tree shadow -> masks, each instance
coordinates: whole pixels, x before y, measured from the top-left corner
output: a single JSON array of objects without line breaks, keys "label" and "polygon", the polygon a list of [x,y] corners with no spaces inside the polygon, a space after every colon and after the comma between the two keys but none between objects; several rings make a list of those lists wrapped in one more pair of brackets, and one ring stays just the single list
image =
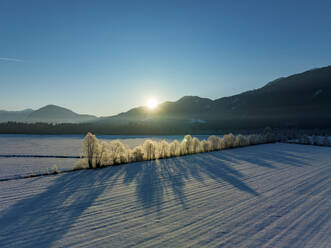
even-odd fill
[{"label": "tree shadow", "polygon": [[186,181],[193,178],[202,184],[205,184],[205,178],[211,178],[217,183],[227,183],[239,190],[258,197],[258,193],[243,181],[244,177],[239,171],[220,160],[219,158],[211,153],[207,154],[198,154],[189,156],[164,159],[153,161],[148,161],[124,166],[124,177],[123,182],[127,184],[135,183],[137,202],[147,211],[154,207],[160,213],[165,202],[164,196],[171,191],[172,195],[177,202],[181,205],[183,209],[187,208],[186,201],[185,187]]},{"label": "tree shadow", "polygon": [[162,182],[162,178],[160,178],[160,171],[155,161],[149,161],[138,165],[141,171],[137,174],[136,181],[136,192],[138,200],[145,209],[155,206],[159,212],[162,204],[164,189]]},{"label": "tree shadow", "polygon": [[258,166],[270,168],[277,169],[277,164],[285,164],[294,166],[299,167],[311,165],[303,158],[306,151],[299,148],[291,146],[291,152],[286,151],[284,148],[280,149],[273,144],[267,145],[252,147],[248,147],[238,148],[234,150],[227,150],[223,152],[220,158],[236,163],[241,161],[250,163]]},{"label": "tree shadow", "polygon": [[254,196],[260,195],[252,188],[244,182],[245,176],[241,172],[221,161],[217,155],[220,155],[220,152],[217,153],[210,153],[202,155],[198,154],[195,159],[198,160],[195,164],[195,167],[199,167],[201,173],[214,180],[219,183],[226,182],[237,189],[245,192],[250,194]]},{"label": "tree shadow", "polygon": [[65,235],[71,227],[83,212],[92,205],[95,200],[103,193],[106,188],[110,189],[118,179],[122,168],[110,168],[102,171],[81,171],[59,175],[51,185],[46,190],[41,193],[18,202],[5,211],[0,218],[2,228],[0,231],[0,247],[48,247]]},{"label": "tree shadow", "polygon": [[[283,149],[279,152],[277,147],[266,148],[261,146],[261,149],[253,147],[187,156],[128,164],[99,170],[89,170],[63,174],[56,177],[49,187],[39,194],[19,201],[1,214],[0,219],[2,226],[0,233],[0,247],[19,247],[30,246],[47,247],[52,245],[55,241],[60,240],[69,230],[75,222],[95,201],[106,189],[111,190],[115,183],[119,184],[134,185],[136,201],[142,207],[145,212],[156,209],[160,215],[166,204],[173,200],[184,209],[188,208],[187,199],[189,190],[185,187],[188,180],[195,180],[203,185],[214,183],[218,185],[228,184],[239,191],[257,198],[260,194],[245,181],[246,177],[244,173],[235,168],[239,161],[248,162],[271,169],[277,168],[272,161],[300,166],[305,164],[300,156],[305,150],[294,150],[294,157]],[[36,185],[44,183],[43,178],[31,182]]]}]

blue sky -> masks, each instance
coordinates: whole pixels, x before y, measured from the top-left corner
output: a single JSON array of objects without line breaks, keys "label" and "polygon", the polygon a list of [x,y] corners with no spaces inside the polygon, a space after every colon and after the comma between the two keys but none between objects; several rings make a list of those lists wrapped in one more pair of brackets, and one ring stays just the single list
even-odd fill
[{"label": "blue sky", "polygon": [[331,1],[209,1],[185,0],[169,1],[125,1],[87,1],[53,0],[33,1],[1,0],[0,8],[0,109],[15,110],[30,108],[36,109],[47,104],[55,104],[69,108],[79,113],[86,113],[100,115],[112,115],[146,103],[149,98],[155,98],[160,102],[168,100],[174,101],[185,95],[196,95],[213,99],[260,87],[276,78],[331,64]]}]

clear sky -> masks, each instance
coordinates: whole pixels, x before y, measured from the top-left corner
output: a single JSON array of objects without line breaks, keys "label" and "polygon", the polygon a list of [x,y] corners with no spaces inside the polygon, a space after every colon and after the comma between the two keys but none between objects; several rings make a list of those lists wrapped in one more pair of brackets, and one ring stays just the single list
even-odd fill
[{"label": "clear sky", "polygon": [[303,1],[245,0],[241,1],[177,0],[130,1],[66,0],[29,0],[0,0],[0,109],[17,110],[28,108],[36,109],[48,104],[54,104],[69,108],[76,112],[100,115],[112,115],[146,103],[152,97],[160,102],[168,100],[174,101],[185,95],[196,95],[213,99],[260,87],[276,78],[331,64],[331,1]]}]

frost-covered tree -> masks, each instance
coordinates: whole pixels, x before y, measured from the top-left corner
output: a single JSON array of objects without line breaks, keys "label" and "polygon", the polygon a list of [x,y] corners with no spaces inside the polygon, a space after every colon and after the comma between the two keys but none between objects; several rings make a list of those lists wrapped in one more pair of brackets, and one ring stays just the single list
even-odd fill
[{"label": "frost-covered tree", "polygon": [[102,142],[100,145],[98,141],[97,143],[97,148],[95,154],[95,167],[98,168],[99,168],[105,165],[105,161],[107,156],[107,144],[106,142]]},{"label": "frost-covered tree", "polygon": [[144,150],[141,146],[137,146],[133,149],[132,154],[132,161],[137,161],[137,162],[145,160],[144,159]]},{"label": "frost-covered tree", "polygon": [[143,145],[145,160],[151,160],[156,158],[156,151],[154,142],[151,140],[145,140],[143,144]]},{"label": "frost-covered tree", "polygon": [[200,142],[198,138],[194,137],[192,140],[192,153],[200,153],[202,150]]},{"label": "frost-covered tree", "polygon": [[169,157],[169,145],[167,141],[164,140],[163,139],[159,145],[159,156],[157,157],[161,158],[165,158]]},{"label": "frost-covered tree", "polygon": [[[120,140],[114,140],[108,143],[104,142],[99,142],[95,135],[88,133],[83,140],[83,159],[78,162],[73,169],[98,168],[115,164],[119,164],[137,161],[149,160],[198,153],[230,148],[238,146],[243,146],[251,144],[258,144],[270,141],[261,135],[249,135],[247,139],[241,135],[237,135],[236,139],[232,133],[226,135],[222,138],[215,136],[211,136],[206,140],[199,141],[196,137],[192,138],[190,135],[186,135],[181,143],[176,140],[170,143],[164,140],[160,142],[155,142],[151,140],[147,140],[141,145],[133,148],[132,150],[124,145]],[[330,144],[327,137],[323,139],[323,144]],[[310,144],[308,137],[304,137],[302,141]],[[267,133],[266,134],[270,133],[270,129]]]},{"label": "frost-covered tree", "polygon": [[221,149],[225,149],[232,148],[234,144],[234,136],[231,132],[230,134],[224,135],[224,136],[221,141]]},{"label": "frost-covered tree", "polygon": [[247,141],[248,145],[254,145],[258,144],[257,135],[252,134],[254,135],[250,135],[247,137]]},{"label": "frost-covered tree", "polygon": [[94,164],[94,160],[97,152],[98,150],[98,141],[95,135],[94,135],[89,132],[90,133],[87,133],[83,141],[83,155],[86,159],[87,160],[88,166],[90,169],[93,168]]},{"label": "frost-covered tree", "polygon": [[239,134],[238,136],[237,134],[234,144],[235,147],[240,147],[245,146],[247,145],[247,141],[245,137],[243,135]]},{"label": "frost-covered tree", "polygon": [[176,140],[175,140],[170,144],[169,148],[170,156],[172,157],[176,156],[180,156],[180,145],[178,141]]},{"label": "frost-covered tree", "polygon": [[186,135],[183,140],[181,144],[181,154],[184,155],[191,154],[192,152],[192,137],[190,135]]},{"label": "frost-covered tree", "polygon": [[112,154],[113,152],[114,159],[114,163],[119,164],[123,163],[127,163],[129,160],[129,149],[124,146],[119,140],[114,140],[109,143],[109,149]]},{"label": "frost-covered tree", "polygon": [[219,150],[221,147],[220,140],[217,136],[213,135],[209,137],[208,140],[210,147],[212,151]]},{"label": "frost-covered tree", "polygon": [[202,140],[201,142],[201,146],[202,152],[207,152],[211,151],[211,149],[209,145],[209,142],[206,140]]}]

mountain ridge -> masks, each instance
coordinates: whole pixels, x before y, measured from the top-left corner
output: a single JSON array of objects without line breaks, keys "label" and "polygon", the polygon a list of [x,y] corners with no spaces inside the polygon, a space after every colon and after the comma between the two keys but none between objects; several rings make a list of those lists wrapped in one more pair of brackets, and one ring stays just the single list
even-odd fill
[{"label": "mountain ridge", "polygon": [[47,123],[75,123],[88,122],[96,119],[97,117],[92,115],[78,114],[69,109],[52,104],[49,104],[36,110],[27,109],[20,111],[12,111],[0,110],[0,122],[6,122],[10,121],[32,123],[42,122]]},{"label": "mountain ridge", "polygon": [[[97,118],[91,115],[80,115],[68,109],[53,105],[48,105],[30,113],[25,120],[27,122],[78,123],[85,122],[95,123],[97,125],[121,125],[131,123],[143,123],[152,126],[160,126],[169,124],[174,125],[182,125],[186,124],[222,126],[232,125],[245,122],[249,125],[258,126],[276,123],[284,123],[284,125],[293,125],[306,122],[314,122],[314,118],[319,118],[321,122],[327,123],[331,118],[331,114],[329,110],[331,107],[331,66],[325,66],[327,67],[317,68],[285,77],[281,77],[271,81],[259,88],[243,92],[235,95],[218,98],[214,100],[207,98],[196,96],[184,96],[173,102],[167,101],[159,104],[155,110],[151,110],[144,106],[136,107],[116,115]],[[1,120],[1,110],[0,112],[0,122]]]},{"label": "mountain ridge", "polygon": [[321,122],[325,119],[331,119],[331,114],[329,110],[331,107],[331,66],[317,68],[285,77],[278,78],[269,82],[262,87],[230,96],[223,97],[213,100],[196,96],[185,96],[174,102],[165,102],[160,104],[153,112],[146,107],[138,107],[114,116],[105,117],[96,121],[106,124],[107,123],[142,122],[150,121],[150,123],[155,122],[173,121],[192,122],[191,120],[198,119],[203,121],[217,124],[220,126],[225,123],[243,122],[244,121],[257,123],[261,120],[261,125],[283,120],[286,125],[294,124],[306,121],[311,122],[315,118],[320,118]]}]

